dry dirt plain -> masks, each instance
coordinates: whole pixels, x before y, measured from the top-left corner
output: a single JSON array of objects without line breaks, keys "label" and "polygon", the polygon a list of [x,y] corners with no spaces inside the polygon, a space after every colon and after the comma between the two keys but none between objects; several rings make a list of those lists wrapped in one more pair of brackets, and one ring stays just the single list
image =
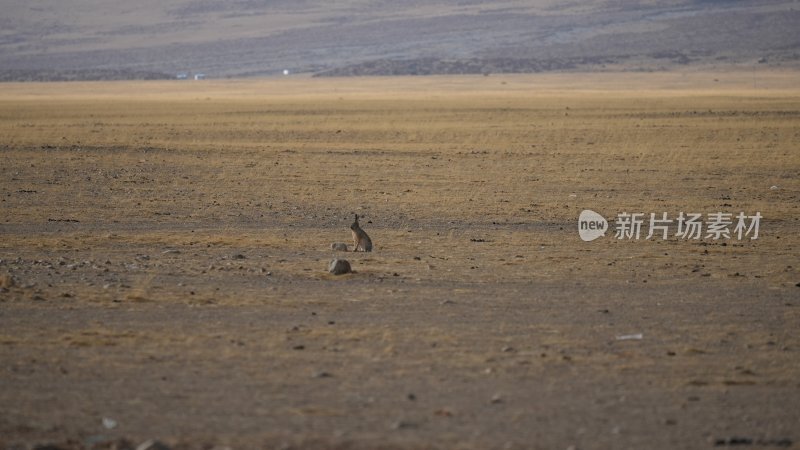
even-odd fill
[{"label": "dry dirt plain", "polygon": [[[800,446],[800,236],[800,77],[795,73],[676,74],[516,76],[0,85],[0,448],[134,448],[151,438],[171,448],[361,448],[568,449],[783,448]],[[621,212],[761,213],[759,239],[615,240],[613,230],[593,243],[579,240],[576,218],[586,208],[613,220]],[[359,213],[377,248],[373,253],[333,254],[331,242],[348,242],[352,214]],[[325,271],[329,259],[348,257],[356,273],[334,278]]]}]

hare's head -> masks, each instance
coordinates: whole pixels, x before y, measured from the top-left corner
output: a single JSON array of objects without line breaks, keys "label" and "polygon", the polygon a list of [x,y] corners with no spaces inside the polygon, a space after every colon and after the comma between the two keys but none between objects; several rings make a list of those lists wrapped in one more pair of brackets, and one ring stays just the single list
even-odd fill
[{"label": "hare's head", "polygon": [[355,218],[355,220],[351,226],[350,225],[351,230],[355,230],[359,228],[360,228],[358,221],[358,216],[356,213]]}]

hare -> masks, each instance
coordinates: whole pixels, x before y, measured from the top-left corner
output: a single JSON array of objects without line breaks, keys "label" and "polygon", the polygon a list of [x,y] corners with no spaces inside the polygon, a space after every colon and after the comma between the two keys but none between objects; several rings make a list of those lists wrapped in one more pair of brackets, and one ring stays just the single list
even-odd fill
[{"label": "hare", "polygon": [[358,216],[356,213],[354,223],[350,227],[352,234],[354,242],[354,247],[353,252],[359,251],[370,252],[372,251],[372,242],[370,238],[364,230],[359,226],[358,220]]}]

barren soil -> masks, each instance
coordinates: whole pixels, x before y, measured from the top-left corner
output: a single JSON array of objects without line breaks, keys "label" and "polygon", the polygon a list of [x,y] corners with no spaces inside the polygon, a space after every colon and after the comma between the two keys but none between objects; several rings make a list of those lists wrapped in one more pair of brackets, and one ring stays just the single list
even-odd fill
[{"label": "barren soil", "polygon": [[[800,206],[800,99],[796,73],[657,74],[275,80],[271,81],[9,84],[0,87],[0,447],[130,448],[152,438],[174,448],[414,448],[659,449],[724,447],[781,448],[800,446],[800,279],[798,258]],[[759,237],[683,239],[675,236],[632,239],[615,239],[614,221],[621,212],[661,213],[761,213]],[[349,225],[356,212],[375,245],[373,253],[332,252],[331,242],[350,242]],[[590,243],[579,239],[577,219],[585,208],[603,214],[613,229]],[[334,277],[325,270],[332,257],[349,259],[356,273]]]}]

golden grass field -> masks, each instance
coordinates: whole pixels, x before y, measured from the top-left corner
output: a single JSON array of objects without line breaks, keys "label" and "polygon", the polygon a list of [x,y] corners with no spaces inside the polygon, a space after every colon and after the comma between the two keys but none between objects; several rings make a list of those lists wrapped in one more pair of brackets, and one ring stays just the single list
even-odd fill
[{"label": "golden grass field", "polygon": [[[795,72],[685,73],[338,79],[293,78],[243,81],[0,84],[0,430],[0,449],[51,443],[59,448],[133,448],[150,438],[175,448],[706,448],[741,444],[763,449],[798,445],[800,425],[800,276],[798,272],[800,199],[800,77]],[[584,208],[599,212],[611,223],[620,212],[762,214],[758,239],[647,239],[615,240],[613,229],[595,242],[583,242],[578,235],[577,217]],[[356,212],[375,245],[374,253],[334,253],[331,242],[351,242],[349,226]],[[336,277],[326,272],[333,257],[348,258],[356,273]]]}]

